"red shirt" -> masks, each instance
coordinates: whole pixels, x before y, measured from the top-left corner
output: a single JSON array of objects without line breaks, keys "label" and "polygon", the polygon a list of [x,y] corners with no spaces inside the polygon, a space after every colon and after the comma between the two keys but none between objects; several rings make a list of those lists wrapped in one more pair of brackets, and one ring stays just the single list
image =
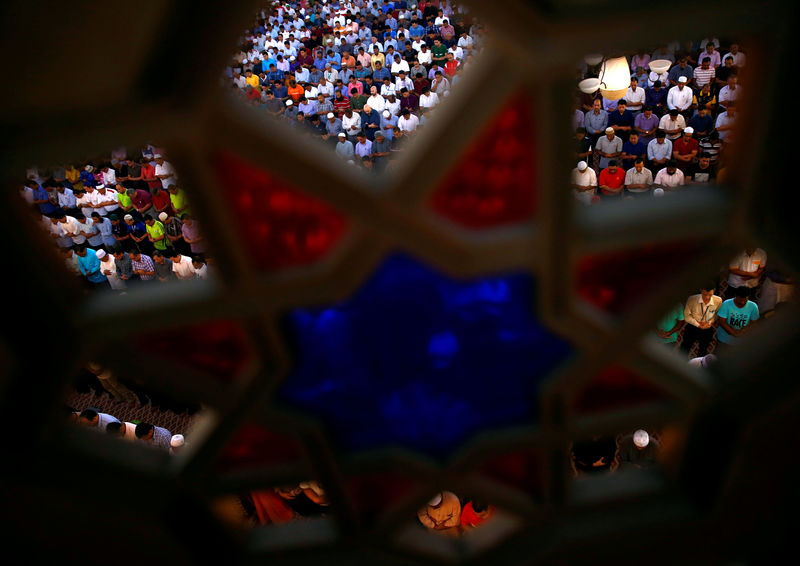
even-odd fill
[{"label": "red shirt", "polygon": [[155,207],[157,211],[165,211],[164,207],[168,207],[166,211],[171,211],[170,205],[171,205],[170,195],[168,191],[160,190],[155,194],[151,194],[153,206]]},{"label": "red shirt", "polygon": [[[615,189],[621,188],[623,186],[626,174],[622,167],[617,167],[616,172],[615,173],[611,173],[608,168],[603,169],[600,173],[598,180],[598,186],[604,185],[610,188]],[[602,189],[603,194],[615,195],[619,193],[615,192],[612,192]]]},{"label": "red shirt", "polygon": [[470,501],[463,507],[461,515],[461,525],[465,526],[476,527],[491,519],[494,512],[493,507],[489,506],[489,512],[486,517],[482,518],[475,512],[472,506],[472,502]]},{"label": "red shirt", "polygon": [[141,167],[141,175],[143,179],[147,182],[149,188],[161,188],[162,186],[161,180],[155,178],[155,168],[152,164],[148,163],[144,163]]},{"label": "red shirt", "polygon": [[454,61],[448,61],[444,66],[444,70],[446,75],[450,77],[455,76],[458,65],[458,61],[452,60]]},{"label": "red shirt", "polygon": [[690,138],[688,140],[683,136],[678,139],[673,141],[673,151],[677,151],[681,155],[687,155],[699,148],[699,143],[696,139]]}]

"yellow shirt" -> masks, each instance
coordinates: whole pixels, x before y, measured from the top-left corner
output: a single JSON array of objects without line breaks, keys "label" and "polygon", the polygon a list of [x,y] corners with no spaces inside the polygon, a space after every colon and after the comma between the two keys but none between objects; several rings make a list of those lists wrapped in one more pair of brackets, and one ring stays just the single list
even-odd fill
[{"label": "yellow shirt", "polygon": [[714,323],[717,316],[717,312],[721,306],[722,302],[722,298],[713,294],[708,303],[703,303],[701,294],[689,296],[684,309],[684,320],[689,324],[698,327],[701,321],[705,322]]},{"label": "yellow shirt", "polygon": [[251,76],[245,79],[245,82],[250,85],[254,88],[258,88],[260,84],[260,80],[258,76],[254,74],[251,74]]},{"label": "yellow shirt", "polygon": [[189,212],[189,208],[183,208],[187,206],[186,200],[185,193],[183,189],[178,189],[178,191],[174,194],[170,192],[170,197],[171,205],[178,215]]},{"label": "yellow shirt", "polygon": [[386,65],[385,64],[385,59],[384,54],[380,53],[376,55],[374,53],[371,57],[372,65],[373,72],[375,69],[375,65],[377,61],[381,62],[382,66]]}]

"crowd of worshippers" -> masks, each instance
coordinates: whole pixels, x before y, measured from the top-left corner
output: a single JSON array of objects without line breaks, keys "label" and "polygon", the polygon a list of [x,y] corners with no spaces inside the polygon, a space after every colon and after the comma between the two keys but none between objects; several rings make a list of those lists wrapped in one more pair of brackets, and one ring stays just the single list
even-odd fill
[{"label": "crowd of worshippers", "polygon": [[[679,348],[683,354],[690,357],[689,365],[706,367],[716,359],[716,354],[722,355],[738,346],[743,336],[762,320],[769,318],[784,304],[794,299],[796,283],[783,272],[767,264],[767,254],[762,248],[751,247],[744,250],[731,260],[720,283],[712,279],[699,287],[699,292],[676,304],[657,325],[655,332],[658,339],[673,348]],[[724,287],[723,296],[716,294]]]},{"label": "crowd of worshippers", "polygon": [[[607,100],[599,90],[591,95],[577,90],[574,109],[575,161],[571,183],[575,197],[584,204],[621,198],[661,197],[688,185],[696,186],[723,182],[726,150],[735,138],[736,106],[742,92],[740,82],[746,67],[746,55],[735,42],[722,43],[714,36],[700,41],[676,42],[659,47],[651,53],[645,50],[627,56],[631,70],[630,86],[621,100]],[[584,64],[579,78],[597,77],[601,69]],[[650,62],[668,60],[672,66],[660,73],[650,69]]]},{"label": "crowd of worshippers", "polygon": [[325,142],[345,161],[367,169],[384,170],[405,144],[424,125],[430,114],[461,78],[461,73],[481,48],[483,39],[482,27],[462,9],[447,2],[433,3],[381,2],[316,3],[312,8],[300,8],[297,2],[281,2],[268,13],[262,12],[252,29],[246,31],[240,50],[226,70],[224,81],[247,101],[263,109],[267,114],[285,119],[297,131]]},{"label": "crowd of worshippers", "polygon": [[131,285],[207,278],[209,261],[205,238],[192,214],[185,190],[180,185],[172,164],[165,160],[162,149],[149,145],[135,155],[128,155],[125,148],[117,148],[111,155],[67,165],[59,165],[48,169],[34,168],[27,171],[27,178],[21,193],[40,219],[42,226],[58,248],[69,271],[88,289],[112,289],[123,292]]}]

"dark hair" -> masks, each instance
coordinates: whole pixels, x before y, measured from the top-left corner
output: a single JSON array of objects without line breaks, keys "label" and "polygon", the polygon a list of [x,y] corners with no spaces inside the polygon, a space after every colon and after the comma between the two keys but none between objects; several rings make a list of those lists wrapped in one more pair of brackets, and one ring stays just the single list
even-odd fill
[{"label": "dark hair", "polygon": [[112,433],[116,433],[120,431],[123,426],[122,422],[114,421],[109,423],[106,426],[106,432]]},{"label": "dark hair", "polygon": [[152,257],[163,257],[164,254],[160,250],[156,250],[152,253]]},{"label": "dark hair", "polygon": [[137,424],[135,430],[135,436],[140,439],[150,433],[150,431],[154,430],[154,426],[151,424],[142,422]]},{"label": "dark hair", "polygon": [[715,290],[717,286],[715,282],[713,281],[708,281],[701,286],[701,290],[708,291],[713,291]]},{"label": "dark hair", "polygon": [[96,211],[91,213],[91,217],[96,218],[100,218],[100,214]]},{"label": "dark hair", "polygon": [[624,99],[620,99],[617,104],[619,105],[621,104],[627,106],[627,101]]},{"label": "dark hair", "polygon": [[635,159],[634,163],[644,163],[644,159],[641,157],[639,157]]},{"label": "dark hair", "polygon": [[80,413],[80,418],[85,418],[89,420],[94,420],[97,416],[98,418],[98,413],[95,409],[89,408],[87,408]]},{"label": "dark hair", "polygon": [[750,292],[748,288],[743,286],[742,287],[738,287],[734,288],[734,296],[738,298],[741,297],[745,297],[749,298],[749,294]]},{"label": "dark hair", "polygon": [[608,166],[610,167],[614,166],[618,166],[618,164],[617,160],[613,159],[612,159],[608,162]]},{"label": "dark hair", "polygon": [[666,167],[673,167],[677,168],[677,161],[674,159],[670,159],[666,161]]},{"label": "dark hair", "polygon": [[663,129],[659,128],[656,131],[655,136],[656,134],[656,138],[662,138],[666,136],[666,132]]},{"label": "dark hair", "polygon": [[489,505],[484,502],[480,501],[472,501],[472,507],[475,512],[478,513],[482,512],[488,509]]}]

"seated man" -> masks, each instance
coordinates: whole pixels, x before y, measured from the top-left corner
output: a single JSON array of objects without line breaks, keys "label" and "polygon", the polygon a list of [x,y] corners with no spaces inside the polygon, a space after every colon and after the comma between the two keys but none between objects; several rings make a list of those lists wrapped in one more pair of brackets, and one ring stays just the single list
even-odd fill
[{"label": "seated man", "polygon": [[687,184],[698,185],[713,184],[716,180],[716,174],[715,167],[711,165],[710,156],[706,153],[702,153],[699,158],[697,163],[693,164],[690,168],[685,178]]},{"label": "seated man", "polygon": [[627,171],[625,177],[625,184],[626,194],[636,197],[649,195],[653,182],[652,172],[648,169],[644,167],[644,160],[640,157],[635,159],[634,166]]},{"label": "seated man", "polygon": [[601,192],[601,196],[605,198],[612,197],[619,197],[623,191],[626,173],[618,166],[618,162],[613,159],[608,162],[608,167],[602,170],[598,178],[598,184]]},{"label": "seated man", "polygon": [[717,332],[718,350],[722,352],[726,349],[736,345],[739,339],[746,329],[750,328],[753,322],[759,319],[758,306],[752,301],[748,299],[749,292],[747,288],[742,287],[735,290],[734,297],[723,302],[718,313],[718,327]]},{"label": "seated man", "polygon": [[576,198],[585,204],[590,204],[592,196],[596,195],[597,183],[597,178],[593,169],[589,167],[586,161],[580,161],[572,172],[572,187]]},{"label": "seated man", "polygon": [[645,159],[647,155],[647,147],[639,138],[638,132],[632,131],[629,135],[629,139],[623,143],[622,154],[621,153],[622,166],[626,171],[633,167],[635,161],[639,158]]},{"label": "seated man", "polygon": [[677,166],[685,176],[688,172],[693,164],[698,153],[699,143],[693,136],[694,131],[692,127],[687,127],[683,132],[682,136],[673,142],[673,159],[677,162]]},{"label": "seated man", "polygon": [[740,254],[732,259],[729,265],[728,286],[725,297],[727,299],[734,297],[736,288],[744,288],[748,291],[750,299],[755,296],[755,291],[761,281],[762,275],[766,267],[767,255],[763,249],[752,246],[747,248]]},{"label": "seated man", "polygon": [[701,287],[701,294],[689,296],[684,309],[685,328],[680,350],[688,355],[696,341],[698,344],[697,358],[706,355],[709,346],[714,336],[715,325],[717,314],[723,302],[722,298],[714,294],[716,283],[710,282]]},{"label": "seated man", "polygon": [[666,163],[666,167],[658,171],[654,180],[654,185],[667,191],[672,191],[677,189],[684,184],[685,180],[684,173],[677,168],[677,162],[674,160],[668,160]]}]

